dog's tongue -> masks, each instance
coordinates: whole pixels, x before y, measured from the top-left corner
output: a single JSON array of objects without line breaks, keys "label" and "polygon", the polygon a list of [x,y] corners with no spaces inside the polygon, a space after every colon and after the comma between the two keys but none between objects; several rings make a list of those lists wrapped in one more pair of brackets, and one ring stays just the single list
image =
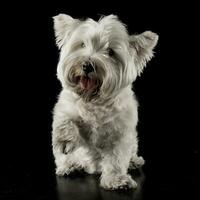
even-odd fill
[{"label": "dog's tongue", "polygon": [[81,86],[82,88],[88,90],[92,89],[95,85],[95,80],[85,76],[82,76],[80,80]]}]

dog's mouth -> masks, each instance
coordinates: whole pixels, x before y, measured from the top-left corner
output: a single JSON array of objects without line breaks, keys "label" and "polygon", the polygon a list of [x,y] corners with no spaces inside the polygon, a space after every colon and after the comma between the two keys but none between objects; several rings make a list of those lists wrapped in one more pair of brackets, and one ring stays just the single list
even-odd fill
[{"label": "dog's mouth", "polygon": [[94,77],[90,78],[92,77],[86,76],[77,76],[75,79],[76,84],[78,84],[82,90],[87,90],[85,91],[93,90],[97,88],[99,84],[99,80]]}]

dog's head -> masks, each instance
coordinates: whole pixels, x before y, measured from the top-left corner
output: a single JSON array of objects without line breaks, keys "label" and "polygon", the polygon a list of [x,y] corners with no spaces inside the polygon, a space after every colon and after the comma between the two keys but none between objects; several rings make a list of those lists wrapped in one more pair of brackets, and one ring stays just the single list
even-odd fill
[{"label": "dog's head", "polygon": [[158,37],[155,33],[148,31],[138,35],[129,35],[124,24],[118,20],[117,16],[111,15],[103,17],[97,22],[89,18],[88,20],[83,21],[76,19],[64,14],[60,14],[54,17],[54,26],[56,38],[56,43],[60,50],[60,60],[58,66],[57,73],[58,77],[61,82],[63,87],[71,90],[76,93],[86,101],[93,101],[109,99],[116,95],[124,88],[131,84],[142,71],[146,64],[153,57],[153,49],[157,43]]}]

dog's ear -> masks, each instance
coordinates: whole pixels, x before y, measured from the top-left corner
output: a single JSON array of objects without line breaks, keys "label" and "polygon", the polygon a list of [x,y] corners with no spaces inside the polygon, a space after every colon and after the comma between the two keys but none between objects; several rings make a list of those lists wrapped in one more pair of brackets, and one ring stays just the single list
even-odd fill
[{"label": "dog's ear", "polygon": [[71,16],[63,14],[59,14],[59,15],[53,17],[54,21],[54,27],[56,39],[56,43],[59,48],[60,49],[64,43],[65,38],[69,35],[70,35],[72,28],[76,22],[77,21],[79,20],[77,20],[72,18]]},{"label": "dog's ear", "polygon": [[145,67],[147,62],[150,61],[153,56],[153,50],[156,45],[158,41],[158,36],[157,34],[150,31],[146,31],[141,34],[137,35],[133,35],[129,36],[129,42],[132,53],[133,55],[134,53],[134,59],[137,70],[138,75],[140,75]]}]

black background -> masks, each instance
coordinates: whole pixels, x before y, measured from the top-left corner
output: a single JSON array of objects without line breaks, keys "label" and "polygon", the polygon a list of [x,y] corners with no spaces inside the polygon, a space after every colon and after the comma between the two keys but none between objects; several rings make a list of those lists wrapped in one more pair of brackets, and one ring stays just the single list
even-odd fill
[{"label": "black background", "polygon": [[56,179],[54,172],[54,166],[51,148],[51,134],[52,110],[61,87],[56,78],[56,70],[59,54],[54,41],[53,22],[52,17],[60,13],[66,13],[76,18],[91,17],[96,20],[102,15],[115,14],[127,25],[130,34],[151,30],[159,34],[159,41],[155,51],[155,57],[148,64],[144,72],[134,84],[134,90],[140,103],[138,128],[140,141],[140,153],[145,158],[146,162],[142,172],[138,175],[139,182],[143,182],[139,195],[142,199],[175,199],[179,198],[198,199],[200,150],[198,137],[199,131],[196,127],[198,118],[195,114],[197,110],[195,94],[198,94],[198,49],[195,48],[199,42],[198,25],[198,14],[193,3],[187,3],[153,2],[136,1],[108,2],[99,1],[87,2],[67,2],[63,3],[55,2],[32,3],[27,1],[17,5],[11,2],[1,7],[1,35],[2,60],[1,65],[1,135],[0,144],[1,162],[0,181],[1,185],[0,192],[0,199],[57,199],[60,195],[64,199],[134,199],[135,192],[106,192],[98,187],[98,177],[81,174],[65,179]]}]

